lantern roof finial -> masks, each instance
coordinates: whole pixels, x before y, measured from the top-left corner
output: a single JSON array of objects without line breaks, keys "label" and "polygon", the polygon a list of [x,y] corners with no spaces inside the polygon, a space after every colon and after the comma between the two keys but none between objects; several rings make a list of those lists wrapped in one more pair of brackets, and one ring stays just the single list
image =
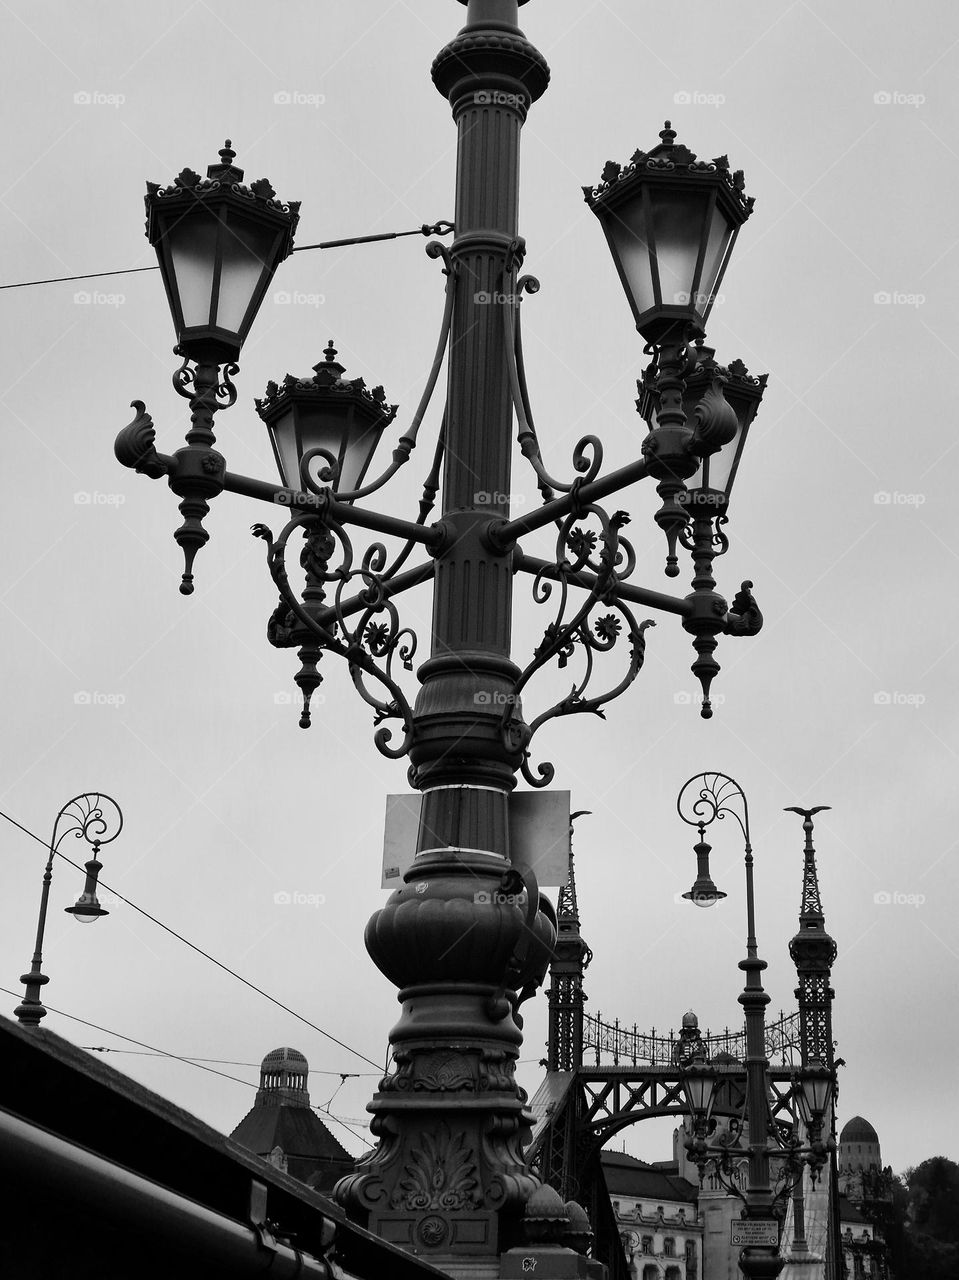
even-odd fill
[{"label": "lantern roof finial", "polygon": [[219,152],[219,161],[207,167],[207,179],[229,184],[243,182],[244,170],[233,164],[236,154],[232,147],[231,141],[228,137]]}]

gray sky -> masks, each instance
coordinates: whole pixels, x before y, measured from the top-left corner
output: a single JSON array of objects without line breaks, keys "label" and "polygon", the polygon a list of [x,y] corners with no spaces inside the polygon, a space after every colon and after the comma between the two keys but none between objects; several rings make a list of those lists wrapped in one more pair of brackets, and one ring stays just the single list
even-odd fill
[{"label": "gray sky", "polygon": [[[601,434],[610,468],[635,458],[644,429],[632,406],[644,358],[600,231],[580,194],[610,160],[653,146],[665,118],[702,158],[727,153],[756,198],[710,321],[717,356],[771,376],[742,466],[718,582],[728,598],[748,576],[767,620],[757,640],[722,640],[714,720],[702,723],[694,706],[690,642],[675,619],[659,617],[640,679],[607,715],[546,727],[534,745],[589,817],[578,827],[578,874],[584,930],[595,951],[587,1007],[644,1027],[674,1027],[690,1005],[710,1027],[738,1023],[744,916],[740,846],[733,828],[716,834],[715,875],[731,897],[708,913],[674,900],[693,878],[690,832],[675,816],[674,797],[687,777],[707,767],[734,775],[749,794],[756,854],[759,944],[774,1009],[791,1007],[795,980],[786,949],[799,911],[802,830],[784,805],[832,804],[816,825],[826,923],[837,941],[835,1029],[842,1058],[840,1120],[865,1114],[895,1170],[937,1153],[959,1158],[959,1120],[943,1094],[942,1064],[956,1055],[956,628],[953,392],[956,374],[959,17],[951,3],[698,2],[687,6],[533,0],[521,18],[554,72],[524,131],[521,229],[542,291],[523,305],[528,378],[547,465],[561,475],[581,434]],[[171,389],[173,331],[157,273],[0,293],[5,543],[0,589],[5,657],[0,807],[46,838],[60,804],[88,787],[117,796],[128,825],[104,856],[104,880],[268,991],[378,1062],[398,1012],[393,991],[364,954],[362,928],[378,905],[384,794],[406,790],[405,769],[374,751],[369,713],[332,657],[311,732],[297,729],[292,657],[264,639],[275,594],[250,525],[278,514],[227,494],[213,505],[193,598],[180,598],[174,495],[115,464],[111,442],[144,399],[166,453],[182,443],[187,407]],[[282,198],[303,200],[299,242],[409,228],[452,215],[455,132],[428,66],[464,18],[453,0],[387,3],[4,3],[6,119],[0,222],[2,282],[144,265],[154,260],[143,233],[142,185],[210,164],[228,135],[250,180],[267,174]],[[343,1073],[373,1069],[254,994],[118,903],[94,929],[80,929],[61,911],[80,891],[79,874],[58,867],[45,952],[51,1005],[173,1053],[253,1063],[284,1042],[308,1054],[314,1103],[325,1104]],[[271,378],[308,373],[332,335],[348,374],[383,383],[406,425],[428,370],[442,309],[442,274],[414,239],[288,259],[267,299],[242,356],[237,407],[218,418],[218,441],[231,469],[272,479],[274,464],[252,400]],[[30,959],[44,851],[5,824],[2,983],[13,990]],[[167,1060],[109,1054],[107,1060],[224,1130],[252,1105],[253,1090]],[[645,486],[609,504],[628,507],[642,584],[686,592],[663,578],[655,496]],[[380,501],[398,515],[413,512],[438,420],[432,412],[411,465]],[[516,657],[530,653],[548,619],[518,582]],[[543,1000],[528,1008],[523,1081],[534,1090],[546,1031]],[[361,1119],[376,1075],[345,1083],[332,1111]],[[637,1155],[666,1158],[669,1134],[637,1127],[626,1139]],[[123,1044],[51,1013],[46,1025],[82,1045]],[[401,603],[428,650],[429,591]],[[548,677],[525,698],[529,718],[565,689]],[[534,478],[517,460],[516,506],[537,501]],[[323,896],[322,906],[275,906],[275,892]],[[222,1067],[255,1085],[254,1068]]]}]

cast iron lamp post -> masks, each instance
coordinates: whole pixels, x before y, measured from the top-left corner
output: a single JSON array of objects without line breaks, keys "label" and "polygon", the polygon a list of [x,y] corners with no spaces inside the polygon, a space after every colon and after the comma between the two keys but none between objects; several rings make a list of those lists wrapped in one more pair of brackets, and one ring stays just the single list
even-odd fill
[{"label": "cast iron lamp post", "polygon": [[[776,1280],[785,1262],[779,1255],[779,1223],[774,1206],[795,1188],[802,1176],[802,1161],[810,1165],[814,1183],[829,1155],[828,1143],[822,1141],[823,1127],[833,1097],[834,1075],[820,1058],[812,1058],[793,1078],[792,1101],[807,1134],[808,1145],[804,1147],[793,1129],[787,1136],[772,1118],[769,1102],[768,1060],[765,1049],[765,1008],[769,1001],[760,976],[767,963],[757,956],[752,857],[747,799],[737,781],[722,773],[706,772],[689,779],[678,794],[677,809],[682,820],[698,829],[696,882],[684,896],[700,906],[707,906],[727,896],[711,880],[708,857],[711,847],[705,842],[705,828],[731,814],[742,830],[745,851],[747,954],[738,967],[746,973],[745,987],[739,999],[745,1014],[746,1058],[746,1094],[744,1116],[749,1132],[748,1178],[745,1193],[728,1177],[742,1150],[738,1140],[743,1122],[731,1124],[729,1134],[713,1145],[705,1141],[714,1092],[720,1073],[732,1070],[695,1062],[684,1068],[683,1082],[687,1105],[693,1121],[693,1135],[686,1145],[703,1178],[707,1163],[712,1162],[725,1187],[744,1201],[743,1217],[747,1224],[756,1223],[756,1244],[747,1244],[740,1253],[740,1268],[747,1280]],[[784,1176],[774,1191],[770,1176],[770,1156],[785,1160]],[[767,1243],[757,1243],[766,1234]]]},{"label": "cast iron lamp post", "polygon": [[47,1012],[40,999],[41,988],[50,981],[42,971],[42,951],[53,864],[61,842],[71,834],[92,846],[93,855],[85,864],[86,877],[83,891],[73,906],[63,909],[81,923],[90,923],[110,912],[101,907],[96,894],[99,873],[102,868],[98,855],[102,845],[109,843],[119,835],[123,822],[122,813],[114,800],[102,793],[90,792],[75,797],[62,807],[55,820],[43,878],[35,947],[30,972],[20,976],[25,988],[23,1000],[13,1012],[23,1025],[37,1027]]},{"label": "cast iron lamp post", "polygon": [[[370,1106],[378,1148],[336,1192],[353,1216],[387,1238],[438,1257],[488,1258],[524,1240],[579,1238],[567,1218],[550,1210],[548,1231],[529,1205],[539,1185],[522,1158],[531,1118],[513,1072],[522,1038],[519,1006],[541,983],[555,937],[555,914],[530,873],[510,857],[508,809],[518,772],[534,788],[550,784],[553,765],[531,765],[530,739],[552,717],[600,710],[630,685],[643,665],[647,621],[636,621],[635,605],[676,615],[693,637],[706,714],[717,636],[756,634],[763,621],[746,583],[729,606],[712,581],[713,526],[706,547],[686,504],[686,484],[709,459],[732,447],[731,475],[745,436],[735,401],[724,396],[733,369],[710,364],[689,342],[700,335],[736,233],[752,208],[725,160],[697,161],[666,126],[660,147],[607,169],[586,197],[605,228],[653,364],[649,386],[655,415],[633,462],[604,474],[602,442],[590,434],[576,445],[570,479],[549,474],[533,422],[522,355],[519,304],[540,285],[521,271],[526,247],[518,232],[519,139],[529,108],[547,88],[549,68],[517,26],[519,0],[468,0],[466,26],[433,62],[433,81],[451,106],[459,135],[454,242],[426,246],[446,276],[444,316],[422,398],[382,474],[368,481],[371,451],[395,412],[381,388],[346,379],[331,345],[311,377],[271,382],[257,407],[270,432],[282,484],[232,474],[214,443],[214,413],[235,403],[234,361],[270,278],[292,243],[299,206],[279,203],[265,179],[245,187],[229,146],[204,181],[186,169],[170,188],[148,187],[149,234],[157,249],[184,362],[173,381],[194,412],[186,447],[171,456],[156,452],[154,424],[143,403],[115,443],[119,461],[155,479],[165,476],[182,501],[183,593],[193,590],[193,558],[208,536],[201,524],[212,499],[225,489],[284,507],[289,518],[279,534],[258,523],[280,601],[267,630],[273,645],[299,649],[304,728],[324,652],[343,657],[359,694],[373,708],[376,746],[388,757],[408,759],[411,785],[423,793],[414,862],[400,887],[366,927],[367,951],[399,990],[402,1015],[391,1035],[394,1063]],[[622,531],[628,514],[603,510],[602,500],[649,476],[658,484],[670,575],[678,574],[677,540],[692,548],[692,593],[678,598],[631,583],[637,557]],[[383,514],[363,504],[409,459],[448,351],[446,406],[418,514],[412,521]],[[523,668],[511,653],[512,583],[518,571],[532,576],[534,600],[553,609],[541,641]],[[401,671],[412,669],[417,639],[401,622],[395,601],[406,589],[433,580],[432,652],[419,667],[416,698],[404,691]],[[527,720],[522,701],[535,674],[554,660],[563,668],[575,657],[585,670],[564,699]],[[513,411],[519,449],[533,469],[544,502],[518,518],[510,518]],[[555,558],[537,559],[519,548],[525,535],[554,527]],[[612,650],[626,656],[618,677],[599,693],[586,686]],[[378,540],[359,554],[350,536],[357,527],[401,541],[394,555]],[[289,577],[286,547],[297,530],[304,534],[297,585]],[[170,208],[182,209],[198,235],[186,241]],[[241,209],[243,252],[226,249]],[[259,271],[253,269],[250,247],[260,234]],[[441,519],[426,523],[441,488]],[[755,379],[753,412],[763,389]]]}]

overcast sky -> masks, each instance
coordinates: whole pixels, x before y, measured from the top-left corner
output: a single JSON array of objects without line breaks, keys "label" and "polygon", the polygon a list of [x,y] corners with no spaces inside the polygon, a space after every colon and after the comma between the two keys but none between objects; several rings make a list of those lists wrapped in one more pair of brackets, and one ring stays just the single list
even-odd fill
[{"label": "overcast sky", "polygon": [[[959,16],[950,2],[723,0],[685,5],[535,0],[521,10],[524,29],[552,65],[552,84],[524,127],[521,229],[541,292],[522,308],[529,383],[547,466],[565,475],[578,437],[599,433],[611,468],[635,458],[645,430],[632,405],[645,359],[599,228],[580,194],[610,160],[653,147],[666,117],[700,157],[729,156],[755,198],[710,323],[717,356],[769,374],[769,387],[740,471],[718,586],[729,597],[750,577],[767,623],[758,639],[722,639],[713,721],[697,716],[689,639],[675,618],[660,615],[641,678],[607,715],[545,727],[534,745],[579,810],[578,875],[583,929],[596,954],[588,976],[589,1009],[644,1027],[674,1027],[690,1005],[709,1026],[738,1025],[744,926],[742,851],[735,827],[716,834],[713,870],[729,899],[704,913],[675,898],[693,879],[692,833],[675,816],[675,795],[689,776],[708,767],[734,775],[749,795],[755,847],[759,945],[774,1010],[792,1007],[795,978],[786,949],[799,913],[803,830],[784,805],[832,805],[816,822],[826,924],[837,941],[835,1032],[842,1058],[840,1121],[866,1115],[896,1171],[938,1152],[959,1159],[959,1117],[947,1094],[956,1047],[957,662],[955,437]],[[88,788],[116,796],[127,827],[103,855],[105,881],[305,1017],[380,1064],[399,1007],[362,946],[363,924],[386,896],[379,888],[385,794],[407,791],[405,767],[376,754],[369,712],[332,656],[311,732],[297,728],[293,654],[269,647],[264,628],[276,598],[252,522],[281,526],[276,511],[226,493],[213,505],[192,599],[178,595],[177,502],[166,486],[119,468],[111,448],[135,398],[147,401],[165,453],[181,445],[188,410],[171,389],[173,330],[157,272],[0,292],[4,545],[0,589],[5,674],[0,808],[46,839],[59,805]],[[248,0],[45,3],[3,3],[5,59],[0,261],[2,283],[151,264],[141,205],[145,179],[168,184],[185,165],[202,171],[230,136],[249,180],[267,175],[282,198],[303,200],[299,243],[414,227],[453,215],[455,131],[428,67],[465,18],[454,0],[253,3]],[[78,872],[57,866],[44,962],[51,1006],[170,1053],[254,1065],[274,1046],[292,1043],[310,1058],[312,1100],[322,1106],[349,1072],[331,1107],[360,1133],[375,1069],[240,984],[119,902],[95,928],[81,930],[62,911],[81,889]],[[252,401],[270,378],[308,374],[332,336],[348,373],[385,386],[403,432],[429,368],[442,309],[443,276],[418,237],[295,257],[283,264],[242,355],[238,405],[218,418],[218,438],[231,470],[273,479],[273,458]],[[252,1104],[256,1065],[221,1066],[237,1083],[167,1059],[109,1052],[106,1060],[227,1132]],[[44,849],[4,823],[2,985],[14,991],[31,955]],[[644,485],[609,504],[630,510],[640,584],[685,593],[663,577],[655,495]],[[411,517],[438,426],[438,398],[411,464],[380,502]],[[548,620],[524,580],[516,590],[517,660],[525,662]],[[546,1027],[544,999],[528,1005],[522,1081],[535,1090]],[[131,1049],[115,1036],[51,1014],[44,1025],[79,1044]],[[670,1125],[634,1127],[627,1148],[648,1158],[668,1158]],[[402,610],[428,652],[429,588],[404,596]],[[565,689],[549,676],[524,698],[529,719]],[[534,478],[517,456],[515,509],[538,500]],[[321,905],[276,905],[273,895],[298,891]]]}]

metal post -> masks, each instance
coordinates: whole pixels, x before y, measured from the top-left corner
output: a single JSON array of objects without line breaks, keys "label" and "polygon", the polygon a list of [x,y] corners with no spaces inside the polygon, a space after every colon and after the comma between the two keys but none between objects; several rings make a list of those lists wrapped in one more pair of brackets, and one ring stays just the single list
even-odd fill
[{"label": "metal post", "polygon": [[[745,852],[747,915],[747,957],[738,965],[746,974],[744,991],[739,998],[745,1017],[747,1094],[747,1111],[749,1130],[748,1183],[745,1194],[747,1219],[778,1221],[773,1211],[774,1198],[770,1182],[768,1146],[768,1103],[767,1082],[768,1062],[765,1051],[765,1008],[770,999],[762,987],[761,973],[768,965],[758,957],[755,923],[752,850],[747,834]],[[747,1280],[775,1280],[784,1264],[776,1246],[745,1247],[740,1253],[740,1269]]]},{"label": "metal post", "polygon": [[514,306],[524,243],[517,238],[520,131],[529,107],[547,88],[546,61],[518,30],[518,0],[469,0],[466,26],[433,62],[433,82],[450,102],[458,130],[455,238],[450,251],[456,291],[451,332],[442,520],[448,536],[436,559],[431,656],[418,671],[422,687],[415,706],[410,779],[424,794],[415,863],[401,887],[367,925],[366,944],[375,963],[398,988],[403,1013],[390,1035],[395,1065],[370,1104],[379,1148],[336,1191],[353,1216],[390,1241],[452,1254],[493,1256],[519,1241],[519,1218],[538,1181],[525,1167],[522,1151],[531,1118],[513,1072],[522,1038],[515,993],[545,969],[554,928],[510,873],[507,807],[522,749],[504,739],[500,723],[519,671],[510,659],[512,563],[509,551],[493,545],[484,534],[490,519],[509,515],[512,410],[506,356],[505,307]]},{"label": "metal post", "polygon": [[[94,891],[100,866],[97,860],[99,848],[115,839],[123,825],[122,813],[114,800],[101,792],[88,792],[72,798],[59,811],[54,822],[43,878],[35,946],[30,971],[19,978],[26,985],[23,999],[13,1012],[24,1026],[37,1027],[47,1012],[40,999],[41,988],[49,982],[49,977],[42,973],[42,953],[54,858],[63,839],[71,833],[93,846],[94,856],[86,865],[85,897]],[[62,821],[65,829],[60,831]]]}]

